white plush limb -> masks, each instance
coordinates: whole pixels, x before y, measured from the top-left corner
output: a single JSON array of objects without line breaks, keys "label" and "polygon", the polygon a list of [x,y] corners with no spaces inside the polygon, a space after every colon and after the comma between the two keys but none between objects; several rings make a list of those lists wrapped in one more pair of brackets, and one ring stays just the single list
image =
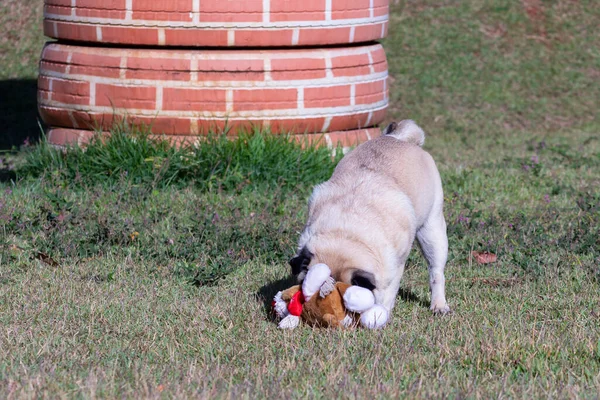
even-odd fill
[{"label": "white plush limb", "polygon": [[354,321],[352,317],[350,315],[346,315],[344,319],[341,321],[341,325],[345,327],[349,327],[353,325]]},{"label": "white plush limb", "polygon": [[330,294],[335,290],[335,282],[334,278],[330,276],[321,286],[319,294],[321,298],[324,298]]},{"label": "white plush limb", "polygon": [[350,286],[346,291],[343,297],[345,307],[350,311],[355,312],[361,313],[373,307],[375,300],[373,293],[369,290],[365,288],[357,286]]},{"label": "white plush limb", "polygon": [[289,313],[287,306],[287,304],[282,298],[282,292],[280,291],[275,295],[274,300],[275,303],[274,308],[276,315],[280,318],[285,318]]},{"label": "white plush limb", "polygon": [[375,329],[380,328],[386,324],[388,319],[388,311],[382,306],[377,304],[371,308],[361,314],[360,321],[361,325],[369,329]]},{"label": "white plush limb", "polygon": [[299,325],[300,319],[300,317],[292,315],[288,315],[279,322],[278,327],[281,329],[290,329],[290,330],[295,328]]},{"label": "white plush limb", "polygon": [[319,291],[324,282],[330,277],[331,273],[329,267],[325,264],[317,264],[311,267],[310,267],[306,274],[305,278],[302,285],[302,290],[305,300],[305,301],[309,301],[312,296]]}]

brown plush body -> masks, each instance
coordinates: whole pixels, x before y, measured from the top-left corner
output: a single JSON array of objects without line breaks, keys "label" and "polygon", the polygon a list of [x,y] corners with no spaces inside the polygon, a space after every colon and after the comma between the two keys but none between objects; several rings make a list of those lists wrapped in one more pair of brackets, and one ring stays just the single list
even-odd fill
[{"label": "brown plush body", "polygon": [[[343,300],[343,297],[346,291],[351,285],[340,282],[336,282],[334,290],[325,297],[321,297],[318,293],[312,296],[308,301],[303,304],[301,319],[310,326],[321,327],[340,327],[344,325],[340,324],[347,314],[354,314],[346,311]],[[282,292],[282,299],[288,303],[296,293],[301,290],[301,286],[297,285]]]}]

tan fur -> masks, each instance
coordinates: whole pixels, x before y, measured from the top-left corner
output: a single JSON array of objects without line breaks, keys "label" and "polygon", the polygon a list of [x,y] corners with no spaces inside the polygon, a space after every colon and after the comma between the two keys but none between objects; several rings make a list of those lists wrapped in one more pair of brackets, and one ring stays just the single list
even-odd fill
[{"label": "tan fur", "polygon": [[333,291],[323,298],[317,294],[313,296],[304,304],[301,316],[303,320],[311,326],[324,327],[341,327],[341,321],[346,317],[346,312],[343,301],[343,294],[350,285],[341,282],[337,282]]},{"label": "tan fur", "polygon": [[318,263],[325,263],[331,268],[333,277],[337,280],[350,284],[353,274],[359,269],[375,276],[375,302],[392,309],[404,266],[416,234],[430,263],[430,284],[432,288],[432,307],[433,311],[445,312],[449,310],[445,300],[443,270],[446,261],[447,251],[446,225],[443,216],[443,194],[441,180],[434,159],[418,145],[423,143],[424,133],[413,121],[402,121],[388,134],[362,144],[343,158],[328,181],[316,186],[309,201],[308,221],[299,241],[299,249],[306,248],[313,254],[309,267]]}]

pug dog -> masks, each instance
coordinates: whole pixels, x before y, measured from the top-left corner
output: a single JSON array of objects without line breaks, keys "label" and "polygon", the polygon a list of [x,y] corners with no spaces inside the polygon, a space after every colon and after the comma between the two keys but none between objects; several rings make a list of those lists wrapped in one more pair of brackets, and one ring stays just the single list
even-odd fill
[{"label": "pug dog", "polygon": [[335,280],[373,290],[375,301],[390,312],[393,308],[409,253],[416,237],[428,264],[432,312],[445,315],[450,312],[445,295],[445,279],[444,272],[448,251],[446,224],[443,213],[443,192],[441,179],[433,158],[422,147],[425,137],[424,131],[411,119],[396,123],[392,123],[384,129],[382,136],[361,144],[340,161],[329,180],[316,186],[308,202],[308,219],[299,240],[297,255],[290,260],[292,272],[301,283],[311,266],[323,263],[329,266]]}]

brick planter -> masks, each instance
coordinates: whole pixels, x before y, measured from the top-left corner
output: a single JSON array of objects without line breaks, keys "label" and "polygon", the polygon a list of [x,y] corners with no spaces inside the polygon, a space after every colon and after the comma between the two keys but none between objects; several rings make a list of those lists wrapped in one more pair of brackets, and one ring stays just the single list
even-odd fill
[{"label": "brick planter", "polygon": [[[315,134],[316,142],[334,146],[338,141],[345,146],[369,139],[376,130],[365,130],[382,122],[388,105],[387,64],[383,47],[371,41],[387,35],[388,0],[309,0],[302,2],[286,0],[252,0],[240,1],[218,0],[45,0],[45,33],[51,37],[77,42],[48,44],[43,50],[38,85],[38,103],[42,120],[54,129],[48,138],[62,146],[65,140],[79,143],[85,135],[80,131],[109,130],[116,120],[151,127],[153,134],[168,135],[176,143],[183,143],[183,138],[225,131],[235,134],[237,129],[268,129],[272,132],[298,135]],[[115,46],[101,48],[98,43]]]},{"label": "brick planter", "polygon": [[39,79],[39,108],[43,120],[51,126],[81,129],[109,129],[115,117],[127,117],[130,122],[152,126],[154,132],[172,135],[194,135],[223,130],[227,126],[232,128],[257,126],[271,129],[273,133],[287,132],[296,134],[359,129],[381,123],[388,103],[387,88],[387,66],[384,51],[380,45],[327,49],[279,50],[173,50],[113,49],[55,44],[50,44],[43,50]]},{"label": "brick planter", "polygon": [[388,0],[241,0],[237,1],[215,0],[46,0],[44,30],[46,35],[58,39],[87,42],[153,46],[252,47],[283,46],[311,46],[367,42],[386,37],[388,17]]}]

